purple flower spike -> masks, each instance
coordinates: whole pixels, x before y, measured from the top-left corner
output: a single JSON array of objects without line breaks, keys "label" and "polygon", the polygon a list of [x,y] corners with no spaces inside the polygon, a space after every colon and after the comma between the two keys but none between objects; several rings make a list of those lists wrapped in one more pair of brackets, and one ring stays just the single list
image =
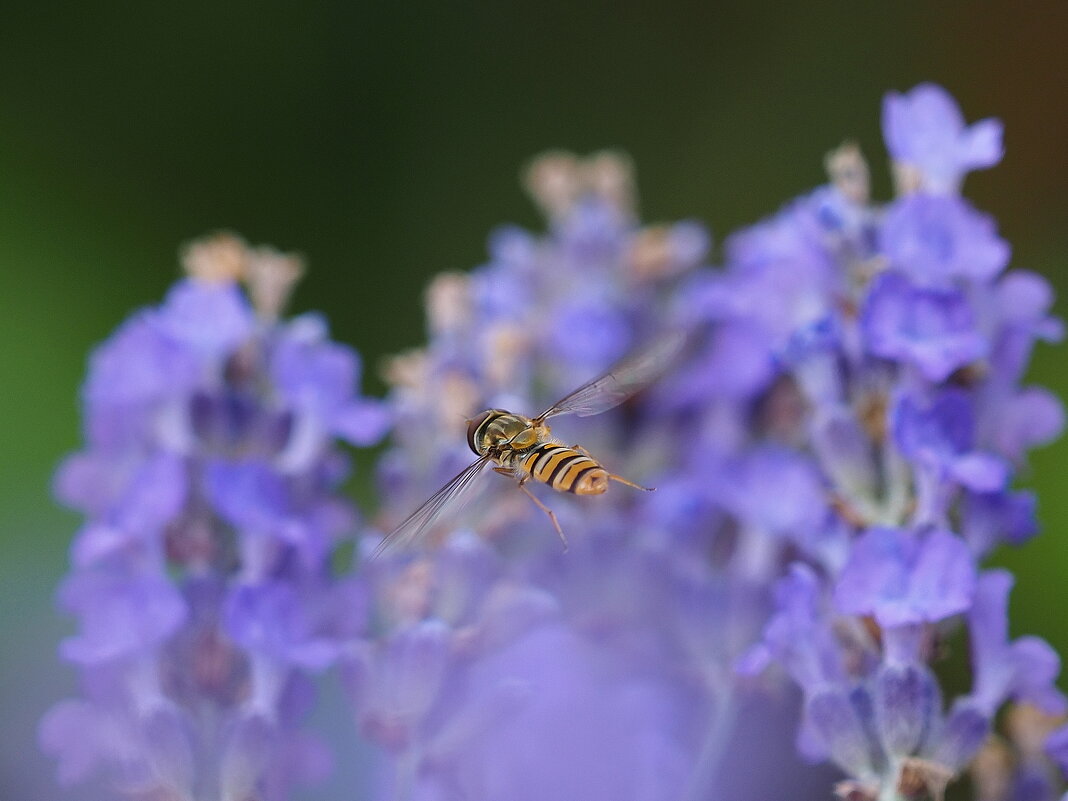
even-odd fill
[{"label": "purple flower spike", "polygon": [[991,167],[999,163],[1003,154],[1001,121],[994,119],[987,119],[966,127],[959,106],[942,87],[924,82],[905,94],[890,93],[885,97],[883,107],[883,135],[893,161],[919,170],[923,178],[923,186],[934,192],[948,193],[957,191],[967,171]]},{"label": "purple flower spike", "polygon": [[[358,764],[369,797],[431,801],[570,801],[812,797],[774,733],[796,731],[796,750],[847,771],[835,792],[851,800],[941,798],[948,782],[974,766],[977,794],[1006,801],[983,782],[989,734],[1018,753],[994,766],[1013,801],[1050,801],[1060,793],[1040,745],[1051,724],[1025,703],[1063,713],[1058,657],[1037,637],[1008,640],[1007,572],[979,573],[982,558],[1003,542],[1019,544],[1037,532],[1034,497],[1016,486],[1029,450],[1061,432],[1065,413],[1052,393],[1022,384],[1035,343],[1064,335],[1045,279],[1008,268],[1011,252],[993,221],[958,195],[965,174],[1001,158],[1001,125],[992,119],[967,127],[954,101],[934,85],[886,98],[883,121],[899,196],[887,205],[872,199],[871,169],[851,142],[826,155],[828,181],[727,240],[722,265],[706,266],[711,238],[697,222],[641,226],[629,162],[618,154],[546,154],[528,169],[528,189],[549,220],[542,234],[502,227],[490,240],[488,264],[437,278],[427,292],[429,342],[388,362],[389,400],[360,396],[361,358],[329,337],[324,317],[282,315],[300,264],[223,234],[186,250],[188,273],[159,307],[139,312],[94,353],[84,391],[86,446],[57,472],[55,494],[84,514],[60,597],[79,622],[60,652],[81,670],[81,698],[57,705],[41,724],[40,740],[72,782],[98,773],[140,801],[213,798],[289,801],[295,784],[324,774],[332,759],[305,724],[324,672],[339,670],[365,743],[338,740],[338,756]],[[581,385],[608,392],[597,416],[554,415],[552,435],[622,477],[601,497],[577,493],[594,468],[566,448],[494,458],[550,509],[569,546],[507,476],[482,473],[484,491],[464,511],[433,494],[472,461],[465,422],[490,407],[532,415]],[[377,468],[376,517],[360,517],[338,490],[350,472],[345,443],[370,445],[393,430]],[[968,627],[973,692],[946,697],[933,664],[941,642]],[[622,355],[686,334],[667,364],[609,367]],[[428,523],[408,537],[382,538],[407,518]],[[1049,752],[1068,765],[1068,733],[1055,733]],[[355,534],[354,557],[336,547]]]},{"label": "purple flower spike", "polygon": [[862,313],[862,327],[870,349],[875,355],[913,365],[929,380],[937,382],[945,380],[953,371],[985,356],[989,346],[977,328],[974,314],[965,296],[956,290],[926,289],[913,286],[908,280],[897,274],[889,273],[876,280]]},{"label": "purple flower spike", "polygon": [[936,530],[923,533],[887,528],[872,528],[858,538],[838,581],[834,595],[836,605],[842,613],[854,615],[872,615],[881,626],[890,627],[926,622],[934,622],[964,611],[970,606],[975,587],[975,568],[965,543],[948,531]]},{"label": "purple flower spike", "polygon": [[222,236],[190,247],[186,265],[193,276],[176,284],[160,307],[139,312],[94,353],[85,387],[87,443],[84,451],[66,459],[55,479],[56,494],[87,515],[72,549],[72,572],[60,588],[60,603],[78,617],[78,633],[61,643],[60,653],[81,668],[84,698],[57,705],[41,723],[41,745],[58,756],[63,780],[80,780],[97,771],[135,799],[248,798],[283,801],[294,783],[320,774],[328,759],[312,737],[300,729],[314,699],[307,676],[331,665],[342,645],[366,629],[366,602],[351,582],[334,584],[330,564],[333,546],[354,527],[355,513],[334,490],[346,475],[346,457],[337,449],[336,436],[366,443],[381,435],[386,414],[380,403],[355,395],[359,361],[351,350],[328,342],[323,326],[280,323],[279,314],[300,267],[290,258]]}]

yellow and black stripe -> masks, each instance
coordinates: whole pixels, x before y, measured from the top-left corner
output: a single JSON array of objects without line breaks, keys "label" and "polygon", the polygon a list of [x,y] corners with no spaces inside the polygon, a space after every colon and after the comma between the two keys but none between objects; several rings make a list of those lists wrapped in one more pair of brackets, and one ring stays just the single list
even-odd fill
[{"label": "yellow and black stripe", "polygon": [[598,463],[588,456],[572,448],[553,443],[541,443],[523,455],[520,465],[521,470],[541,482],[548,484],[555,490],[575,493],[580,485],[581,478],[593,470],[603,469]]}]

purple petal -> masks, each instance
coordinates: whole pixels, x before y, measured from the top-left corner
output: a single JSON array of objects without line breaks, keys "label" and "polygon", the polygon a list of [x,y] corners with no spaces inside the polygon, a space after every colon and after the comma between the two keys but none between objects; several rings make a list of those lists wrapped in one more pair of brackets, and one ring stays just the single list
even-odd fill
[{"label": "purple petal", "polygon": [[832,477],[837,488],[847,496],[873,497],[877,483],[872,444],[853,414],[843,409],[834,409],[813,423],[812,444],[824,471]]},{"label": "purple petal", "polygon": [[114,512],[113,522],[121,528],[144,535],[157,531],[177,516],[186,502],[188,482],[184,460],[169,454],[161,453],[146,461],[132,476]]},{"label": "purple petal", "polygon": [[248,533],[278,536],[289,541],[296,542],[304,540],[310,534],[305,520],[296,514],[289,484],[283,477],[261,462],[253,461],[236,462],[214,461],[207,466],[204,479],[206,495],[221,517],[233,526]]},{"label": "purple petal", "polygon": [[910,395],[903,395],[894,406],[891,417],[894,439],[904,456],[912,461],[935,466],[946,466],[971,450],[975,434],[975,414],[971,398],[962,390],[948,389],[942,391],[926,404]]},{"label": "purple petal", "polygon": [[1057,652],[1043,639],[1033,636],[1025,636],[1013,641],[1011,648],[1011,658],[1015,668],[1015,674],[1012,689],[1014,698],[1033,704],[1049,715],[1062,715],[1068,708],[1065,697],[1056,687],[1056,680],[1060,672],[1060,658]]},{"label": "purple petal", "polygon": [[860,689],[850,694],[837,688],[816,693],[806,701],[804,713],[808,722],[809,730],[821,740],[835,762],[851,776],[866,778],[876,775],[872,758],[878,750],[868,737],[866,721],[871,715],[871,701]]},{"label": "purple petal", "polygon": [[996,166],[1002,159],[1004,154],[1003,139],[1003,123],[997,119],[990,118],[974,123],[966,132],[964,136],[961,151],[961,161],[973,169],[978,169]]},{"label": "purple petal", "polygon": [[1026,387],[999,408],[996,425],[991,428],[994,449],[1009,459],[1020,463],[1031,448],[1049,443],[1061,434],[1065,423],[1064,408],[1059,398],[1048,390],[1038,387]]},{"label": "purple petal", "polygon": [[950,465],[950,475],[961,485],[976,492],[995,492],[1005,487],[1010,474],[1009,466],[1001,459],[993,455],[976,452],[970,452],[952,461]]},{"label": "purple petal", "polygon": [[665,395],[680,406],[705,402],[710,397],[741,398],[752,397],[766,388],[777,374],[768,340],[751,325],[740,322],[725,322],[716,328],[695,358],[665,379],[668,390]]},{"label": "purple petal", "polygon": [[388,719],[398,721],[410,727],[418,724],[437,699],[449,664],[449,629],[439,621],[430,620],[419,623],[392,636],[385,647],[384,660],[379,668],[377,691],[372,702]]},{"label": "purple petal", "polygon": [[57,470],[53,480],[54,493],[60,501],[93,517],[104,516],[129,480],[130,465],[128,460],[118,460],[114,454],[95,451],[86,451],[68,456]]},{"label": "purple petal", "polygon": [[961,531],[977,554],[983,555],[1002,542],[1018,545],[1023,544],[1037,533],[1036,498],[1032,492],[998,492],[994,493],[967,493],[963,507]]},{"label": "purple petal", "polygon": [[242,293],[234,283],[211,283],[194,279],[187,279],[175,285],[169,292],[155,319],[160,330],[170,339],[208,358],[220,358],[226,356],[252,335],[255,322],[253,313]]},{"label": "purple petal", "polygon": [[559,306],[559,310],[549,324],[550,338],[547,348],[568,365],[581,368],[588,372],[602,370],[625,353],[631,345],[631,327],[622,312],[617,309],[604,297],[570,299]]},{"label": "purple petal", "polygon": [[681,221],[672,226],[669,232],[669,248],[675,262],[684,268],[697,266],[707,257],[712,245],[712,238],[705,226],[697,222],[691,221]]},{"label": "purple petal", "polygon": [[99,663],[125,656],[152,651],[175,632],[186,618],[186,604],[180,593],[165,579],[151,576],[133,577],[83,573],[68,577],[61,590],[61,601],[64,607],[79,615],[82,626],[81,633],[62,642],[61,653],[66,659],[83,664]]},{"label": "purple petal", "polygon": [[302,598],[293,586],[277,581],[263,584],[239,586],[231,592],[226,602],[224,612],[225,629],[230,637],[248,651],[264,655],[283,664],[296,664],[311,670],[322,670],[332,662],[336,655],[336,646],[326,638],[317,635]]},{"label": "purple petal", "polygon": [[765,628],[761,644],[749,654],[743,663],[749,671],[759,669],[772,659],[780,662],[803,689],[822,686],[830,682],[841,681],[844,677],[841,653],[832,627],[833,621],[821,601],[821,590],[819,580],[812,568],[802,563],[793,563],[788,574],[775,584],[775,611]]},{"label": "purple petal", "polygon": [[381,401],[368,399],[358,399],[345,404],[333,417],[333,432],[355,446],[369,446],[379,442],[392,425],[392,413],[390,407]]},{"label": "purple petal", "polygon": [[753,450],[726,471],[719,500],[741,523],[768,533],[794,536],[802,541],[814,529],[818,527],[827,510],[824,490],[819,473],[808,459],[797,452],[782,448],[767,446]]},{"label": "purple petal", "polygon": [[110,756],[108,744],[99,731],[103,717],[98,710],[82,700],[67,700],[57,704],[49,710],[41,721],[38,732],[38,738],[41,749],[53,755],[59,760],[58,779],[61,785],[67,786],[83,780],[92,774],[94,770]]},{"label": "purple petal", "polygon": [[315,318],[297,318],[278,340],[271,355],[270,371],[280,393],[293,406],[311,411],[326,419],[330,419],[337,409],[352,398],[361,372],[359,356],[350,348],[320,339],[325,336],[325,323]]},{"label": "purple petal", "polygon": [[884,748],[890,755],[902,757],[916,753],[940,721],[941,709],[941,694],[937,681],[926,667],[918,664],[887,664],[882,667],[876,676],[872,692],[875,725]]},{"label": "purple petal", "polygon": [[1025,637],[1010,643],[1008,639],[1008,597],[1013,581],[1012,576],[1005,570],[989,570],[980,577],[973,607],[969,615],[975,685],[973,694],[979,707],[991,716],[1008,697],[1031,701],[1052,714],[1064,712],[1065,700],[1053,684],[1060,670],[1059,656],[1044,641],[1033,637]]},{"label": "purple petal", "polygon": [[542,626],[473,666],[469,683],[471,697],[463,704],[466,710],[504,709],[505,714],[492,715],[485,712],[466,723],[467,739],[449,748],[440,743],[435,754],[444,759],[463,796],[516,801],[540,801],[551,798],[666,801],[679,798],[692,763],[679,730],[686,719],[686,697],[678,686],[632,674],[631,665],[618,654],[595,647],[562,625]]},{"label": "purple petal", "polygon": [[1053,290],[1049,283],[1043,276],[1023,270],[1015,269],[999,280],[996,286],[999,316],[1003,321],[1010,324],[1030,327],[1046,318],[1053,304]]},{"label": "purple petal", "polygon": [[964,611],[971,603],[975,582],[975,571],[967,545],[948,531],[935,530],[923,535],[898,529],[872,528],[858,538],[839,579],[835,592],[835,603],[843,613],[857,615],[873,615],[882,626],[888,627],[928,621],[934,622]]},{"label": "purple petal", "polygon": [[124,405],[149,403],[178,395],[192,387],[198,377],[199,367],[194,354],[180,343],[166,336],[155,323],[151,312],[143,312],[127,321],[103,344],[91,355],[89,375],[84,388],[84,396],[90,405]]},{"label": "purple petal", "polygon": [[938,763],[954,770],[960,770],[972,760],[989,735],[991,727],[991,718],[976,707],[971,699],[960,699],[955,703],[940,732],[937,740],[927,754]]},{"label": "purple petal", "polygon": [[89,524],[81,529],[76,536],[71,550],[72,560],[79,568],[88,567],[122,550],[136,540],[138,534],[104,524]]},{"label": "purple petal", "polygon": [[914,166],[923,173],[925,187],[938,192],[954,192],[968,170],[993,166],[1001,159],[1000,123],[994,120],[986,120],[966,129],[962,113],[954,100],[942,87],[925,82],[904,95],[889,93],[884,100],[883,113],[884,138],[893,161]]},{"label": "purple petal", "polygon": [[988,345],[977,329],[973,312],[964,294],[953,290],[922,289],[911,286],[903,276],[888,272],[877,279],[867,299],[862,313],[861,324],[871,352],[880,357],[912,363],[931,381],[943,381],[955,370],[982,357],[987,353]]},{"label": "purple petal", "polygon": [[920,194],[907,195],[895,201],[887,210],[879,235],[880,246],[894,268],[906,275],[917,285],[949,286],[952,280],[990,281],[1007,266],[1010,256],[1009,245],[996,234],[993,218],[978,213],[958,197]]},{"label": "purple petal", "polygon": [[911,570],[909,591],[912,607],[924,620],[936,621],[964,611],[971,603],[976,581],[975,569],[969,552],[963,541],[949,532],[936,530],[928,533],[923,539],[915,561],[910,566]]},{"label": "purple petal", "polygon": [[1061,771],[1062,775],[1068,778],[1068,725],[1063,725],[1051,733],[1047,739],[1045,748],[1046,752],[1054,761]]}]

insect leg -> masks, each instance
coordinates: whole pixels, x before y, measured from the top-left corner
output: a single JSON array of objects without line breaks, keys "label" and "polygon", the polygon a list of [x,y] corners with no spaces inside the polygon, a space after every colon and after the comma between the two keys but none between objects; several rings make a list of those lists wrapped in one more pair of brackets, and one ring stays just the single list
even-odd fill
[{"label": "insect leg", "polygon": [[521,479],[518,483],[519,488],[533,501],[535,505],[548,515],[563,545],[564,550],[567,551],[569,547],[568,542],[565,536],[554,512],[536,497],[525,485],[525,481]]},{"label": "insect leg", "polygon": [[608,474],[609,479],[636,489],[647,491],[654,491],[655,488],[644,487],[615,474]]}]

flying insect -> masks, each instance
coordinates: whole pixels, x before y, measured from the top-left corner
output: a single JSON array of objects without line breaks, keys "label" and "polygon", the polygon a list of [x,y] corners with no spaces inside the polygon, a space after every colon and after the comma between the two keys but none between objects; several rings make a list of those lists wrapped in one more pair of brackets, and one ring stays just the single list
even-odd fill
[{"label": "flying insect", "polygon": [[389,548],[410,545],[426,533],[448,507],[452,507],[468,494],[482,470],[491,464],[495,472],[513,477],[522,491],[548,516],[566,549],[567,541],[555,514],[526,487],[531,480],[545,484],[558,491],[581,495],[601,495],[612,481],[643,491],[653,490],[610,472],[580,446],[568,446],[553,437],[547,420],[565,415],[591,416],[610,410],[651,384],[672,366],[682,347],[683,337],[678,334],[658,338],[646,347],[630,353],[603,374],[584,384],[533,418],[501,409],[488,409],[468,420],[467,441],[477,458],[423,504],[383,539],[372,555],[373,559]]}]

